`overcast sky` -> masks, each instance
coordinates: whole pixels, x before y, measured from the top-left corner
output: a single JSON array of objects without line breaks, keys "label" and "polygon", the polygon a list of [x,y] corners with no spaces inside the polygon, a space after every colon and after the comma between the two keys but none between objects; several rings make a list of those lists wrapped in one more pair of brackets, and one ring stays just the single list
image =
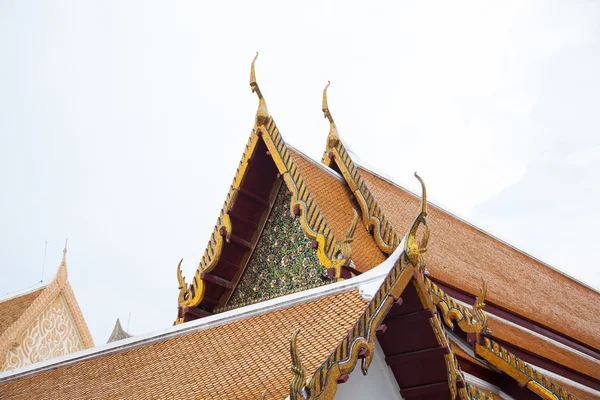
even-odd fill
[{"label": "overcast sky", "polygon": [[578,1],[500,2],[495,9],[476,3],[445,2],[411,5],[398,2],[258,2],[48,1],[2,0],[0,8],[0,295],[33,285],[41,279],[45,240],[49,241],[44,278],[49,282],[59,265],[65,236],[69,238],[68,276],[97,345],[107,342],[117,316],[126,324],[131,311],[130,330],[134,335],[172,325],[176,315],[177,295],[176,265],[184,257],[184,274],[190,279],[203,253],[253,124],[257,101],[248,84],[250,61],[258,50],[257,80],[285,140],[319,161],[329,127],[321,112],[321,92],[330,79],[329,105],[343,139],[364,160],[412,189],[418,188],[412,174],[416,169],[426,181],[431,200],[588,284],[600,289],[597,249],[600,220],[600,9],[597,2]]}]

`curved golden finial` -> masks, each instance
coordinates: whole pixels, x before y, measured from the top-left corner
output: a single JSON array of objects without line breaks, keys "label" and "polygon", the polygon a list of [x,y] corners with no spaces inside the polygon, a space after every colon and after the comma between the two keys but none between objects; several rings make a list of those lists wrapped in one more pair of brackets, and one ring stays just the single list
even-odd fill
[{"label": "curved golden finial", "polygon": [[[405,253],[411,263],[415,268],[424,269],[425,265],[425,261],[423,255],[425,253],[427,244],[429,237],[429,228],[426,223],[427,209],[427,197],[425,184],[421,177],[415,172],[415,176],[421,184],[422,190],[421,211],[413,223],[405,242]],[[421,224],[425,225],[425,232],[421,243],[417,243],[416,234],[418,229]]]},{"label": "curved golden finial", "polygon": [[256,54],[252,61],[251,66],[250,84],[252,92],[256,92],[259,99],[259,106],[256,113],[256,123],[255,121],[257,127],[263,125],[266,121],[268,117],[268,112],[266,104],[256,80],[255,73],[255,62],[259,54],[257,51]]},{"label": "curved golden finial", "polygon": [[185,295],[187,291],[187,286],[185,282],[185,278],[183,277],[181,269],[181,265],[183,261],[183,259],[181,259],[177,267],[178,288],[180,292],[178,298],[178,304],[181,304],[185,299]]},{"label": "curved golden finial", "polygon": [[291,381],[290,386],[290,400],[298,400],[304,398],[305,376],[305,372],[302,366],[301,360],[298,354],[297,341],[297,337],[300,331],[299,327],[293,333],[290,342],[290,352],[292,360],[292,371],[294,375]]},{"label": "curved golden finial", "polygon": [[352,249],[350,244],[354,240],[354,236],[357,225],[359,219],[359,215],[355,208],[352,208],[353,212],[353,220],[350,227],[346,232],[346,236],[341,245],[341,249],[342,257],[349,262],[352,256]]},{"label": "curved golden finial", "polygon": [[472,313],[475,320],[481,323],[482,327],[481,332],[484,333],[488,332],[488,327],[487,314],[483,310],[486,304],[485,299],[487,292],[487,285],[485,280],[482,280],[482,286],[479,294],[476,298],[472,309]]},{"label": "curved golden finial", "polygon": [[426,187],[424,182],[417,172],[415,172],[414,175],[419,181],[421,185],[422,189],[421,209],[421,213],[423,217],[427,217],[427,196]]},{"label": "curved golden finial", "polygon": [[322,110],[324,114],[324,117],[329,119],[330,125],[330,129],[327,140],[327,148],[330,149],[336,146],[339,141],[339,137],[336,126],[333,119],[328,107],[327,90],[330,85],[330,81],[329,80],[326,86],[323,91]]}]

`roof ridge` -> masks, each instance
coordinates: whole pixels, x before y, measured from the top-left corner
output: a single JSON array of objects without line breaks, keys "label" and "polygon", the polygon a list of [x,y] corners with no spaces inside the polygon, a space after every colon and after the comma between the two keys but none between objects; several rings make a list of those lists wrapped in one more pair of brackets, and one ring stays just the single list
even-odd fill
[{"label": "roof ridge", "polygon": [[[495,240],[507,246],[513,250],[560,274],[573,281],[599,294],[600,290],[574,277],[568,273],[558,268],[553,266],[534,255],[516,246],[505,239],[499,237],[485,229],[482,228],[469,221],[458,213],[435,201],[429,201],[429,204],[434,208],[461,222]],[[419,198],[416,193],[399,183],[388,175],[376,169],[359,158],[353,161],[358,167],[379,178],[393,185],[414,197]],[[355,156],[355,153],[349,152]]]},{"label": "roof ridge", "polygon": [[6,293],[3,297],[0,297],[0,303],[33,293],[33,292],[44,289],[49,286],[49,283],[43,284],[42,281],[37,281],[34,285],[21,289]]}]

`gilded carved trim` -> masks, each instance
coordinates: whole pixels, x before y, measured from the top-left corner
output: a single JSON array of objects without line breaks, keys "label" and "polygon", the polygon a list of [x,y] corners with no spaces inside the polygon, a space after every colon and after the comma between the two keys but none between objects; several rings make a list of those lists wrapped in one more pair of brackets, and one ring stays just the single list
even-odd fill
[{"label": "gilded carved trim", "polygon": [[290,342],[290,351],[292,362],[292,367],[293,377],[290,383],[290,389],[289,400],[297,400],[304,399],[305,377],[305,371],[298,353],[297,342],[297,337],[300,329],[296,329],[293,333]]},{"label": "gilded carved trim", "polygon": [[259,105],[256,116],[256,121],[253,133],[260,134],[288,188],[292,194],[291,205],[291,212],[297,214],[295,210],[299,211],[301,224],[307,236],[312,240],[316,241],[318,259],[325,268],[334,269],[336,278],[341,277],[341,267],[349,264],[350,260],[344,259],[340,252],[340,247],[334,237],[333,233],[312,197],[298,169],[295,164],[287,146],[274,122],[273,118],[269,116],[264,99],[257,84],[255,74],[255,57],[252,63],[250,84],[253,92],[256,92],[259,99]]},{"label": "gilded carved trim", "polygon": [[459,304],[426,276],[425,281],[428,290],[432,297],[433,301],[441,312],[444,323],[453,330],[455,321],[463,332],[469,333],[484,334],[488,332],[487,325],[487,315],[482,309],[484,305],[485,293],[485,283],[481,293],[476,300],[474,308],[477,312],[473,313],[466,308]]},{"label": "gilded carved trim", "polygon": [[[352,329],[338,345],[329,356],[314,373],[307,386],[310,399],[333,399],[337,390],[337,381],[343,374],[347,374],[354,370],[359,358],[361,359],[361,371],[366,374],[374,353],[375,332],[377,327],[381,324],[395,301],[400,297],[413,275],[414,267],[407,261],[405,257],[401,256],[384,280],[380,288],[375,294],[366,309],[354,325]],[[364,356],[360,357],[361,351]]]},{"label": "gilded carved trim", "polygon": [[[302,227],[309,239],[317,241],[317,255],[320,262],[325,268],[332,268],[335,272],[335,278],[341,277],[341,266],[349,264],[350,260],[340,256],[340,247],[334,237],[333,233],[319,210],[298,170],[286,145],[273,120],[268,113],[266,102],[256,80],[255,67],[255,62],[258,56],[258,52],[251,63],[250,84],[252,91],[258,95],[259,105],[256,114],[254,127],[225,201],[203,257],[197,269],[191,284],[187,284],[181,272],[182,259],[177,268],[177,276],[179,292],[178,303],[180,308],[194,307],[200,304],[204,296],[205,286],[201,276],[202,272],[211,272],[218,263],[225,242],[229,242],[232,229],[231,223],[227,212],[234,204],[237,194],[236,190],[241,184],[260,136],[265,143],[274,161],[288,188],[292,194],[290,207],[292,214],[298,208]],[[183,315],[178,314],[175,324],[183,323]]]},{"label": "gilded carved trim", "polygon": [[[232,231],[232,225],[228,213],[234,203],[238,193],[236,188],[239,188],[248,168],[249,161],[254,151],[259,139],[254,133],[252,133],[245,148],[242,158],[237,169],[231,185],[203,256],[197,268],[191,284],[186,284],[185,279],[181,272],[182,259],[177,266],[177,275],[179,292],[178,301],[179,307],[183,308],[188,307],[194,307],[200,304],[204,297],[205,285],[201,277],[202,272],[211,272],[215,267],[219,261],[224,244],[229,241]],[[183,316],[178,314],[175,324],[183,323]]]},{"label": "gilded carved trim", "polygon": [[533,368],[527,363],[520,359],[497,343],[485,337],[481,344],[477,343],[475,349],[477,354],[498,369],[504,372],[513,378],[521,385],[526,387],[544,399],[561,400],[575,400],[576,398],[553,381]]},{"label": "gilded carved trim", "polygon": [[467,391],[470,399],[475,400],[494,400],[494,395],[490,392],[484,390],[476,386],[469,383],[467,383]]},{"label": "gilded carved trim", "polygon": [[361,209],[363,222],[365,226],[373,235],[374,239],[380,250],[387,254],[391,254],[400,242],[401,238],[397,236],[391,224],[385,216],[382,211],[361,175],[357,167],[352,160],[339,136],[337,129],[328,107],[327,96],[328,83],[323,92],[323,101],[322,108],[324,115],[330,121],[330,129],[327,140],[326,150],[322,159],[322,163],[330,167],[334,162],[342,174],[356,199]]},{"label": "gilded carved trim", "polygon": [[83,348],[89,348],[94,347],[94,342],[80,309],[68,280],[68,275],[66,263],[66,256],[67,250],[65,246],[62,260],[56,275],[50,284],[43,289],[43,291],[32,303],[17,320],[4,331],[0,337],[0,355],[5,355],[9,349],[14,346],[19,346],[23,334],[40,315],[58,296],[62,296],[70,314],[76,329],[78,335],[83,345]]},{"label": "gilded carved trim", "polygon": [[325,268],[332,268],[335,272],[335,276],[339,279],[341,272],[341,267],[348,264],[350,260],[340,257],[341,250],[330,228],[309,191],[279,131],[274,122],[273,118],[269,118],[266,124],[256,128],[256,132],[261,132],[262,137],[278,169],[291,193],[291,200],[290,209],[293,214],[298,209],[301,224],[306,235],[317,243],[317,255],[320,262]]}]

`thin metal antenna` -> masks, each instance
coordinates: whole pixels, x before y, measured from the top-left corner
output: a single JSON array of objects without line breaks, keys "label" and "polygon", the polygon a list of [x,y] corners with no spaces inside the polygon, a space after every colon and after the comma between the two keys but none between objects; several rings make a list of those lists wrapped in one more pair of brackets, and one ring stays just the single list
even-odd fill
[{"label": "thin metal antenna", "polygon": [[131,312],[129,312],[129,314],[127,326],[126,332],[129,333],[129,328],[131,316]]},{"label": "thin metal antenna", "polygon": [[44,257],[43,262],[42,273],[40,282],[43,283],[44,273],[46,261],[47,247],[49,241],[45,241]]}]

